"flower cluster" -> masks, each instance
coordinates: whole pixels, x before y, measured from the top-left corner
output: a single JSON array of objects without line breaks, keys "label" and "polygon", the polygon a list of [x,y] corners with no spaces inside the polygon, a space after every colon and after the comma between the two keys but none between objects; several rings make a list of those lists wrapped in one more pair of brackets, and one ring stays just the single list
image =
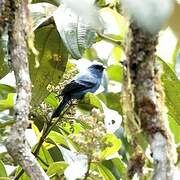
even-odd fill
[{"label": "flower cluster", "polygon": [[78,117],[78,121],[83,125],[82,131],[81,129],[78,134],[71,134],[70,137],[77,146],[79,152],[87,155],[91,161],[96,162],[100,161],[100,154],[105,148],[110,147],[111,147],[111,144],[107,143],[106,142],[106,137],[105,137],[107,133],[106,129],[103,123],[104,115],[97,109],[93,109],[90,116],[88,116],[82,115]]}]

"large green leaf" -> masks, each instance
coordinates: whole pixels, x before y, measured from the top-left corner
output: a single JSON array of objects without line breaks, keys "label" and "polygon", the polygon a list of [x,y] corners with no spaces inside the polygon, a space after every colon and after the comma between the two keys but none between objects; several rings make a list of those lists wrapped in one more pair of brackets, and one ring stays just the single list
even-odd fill
[{"label": "large green leaf", "polygon": [[100,109],[102,112],[103,110],[100,100],[97,96],[92,93],[88,93],[84,96],[83,100],[78,103],[78,105],[81,109],[86,110],[88,110],[92,108],[93,107]]},{"label": "large green leaf", "polygon": [[103,138],[104,140],[104,144],[108,144],[106,145],[110,144],[111,145],[107,147],[102,150],[100,156],[101,159],[104,159],[110,155],[114,154],[116,152],[120,149],[121,143],[122,142],[118,139],[117,138],[114,134],[105,134],[107,135]]},{"label": "large green leaf", "polygon": [[[29,9],[30,9],[33,21],[33,28],[35,29],[42,25],[43,24],[49,24],[51,22],[50,18],[53,14],[53,13],[57,8],[57,7],[49,3],[44,3],[44,2],[42,3],[31,4],[29,5]],[[52,20],[53,22],[53,19]]]},{"label": "large green leaf", "polygon": [[67,142],[64,136],[57,132],[53,131],[51,131],[48,136],[48,138],[50,138],[52,140],[57,144],[61,145],[68,146]]},{"label": "large green leaf", "polygon": [[[30,178],[24,171],[23,175],[18,179],[23,180],[30,180]],[[15,175],[20,174],[18,173],[22,170],[21,167],[18,166],[16,170],[16,171]]]},{"label": "large green leaf", "polygon": [[[47,163],[45,164],[49,164],[53,163],[53,160],[48,150],[43,146],[41,146],[39,153],[39,157],[45,162]],[[41,160],[39,160],[39,162],[44,169],[46,169],[47,168]]]},{"label": "large green leaf", "polygon": [[105,103],[107,107],[116,111],[120,113],[121,114],[122,114],[122,110],[120,102],[121,94],[119,93],[110,93],[112,92],[104,94],[102,93],[97,96]]},{"label": "large green leaf", "polygon": [[164,88],[166,96],[166,104],[168,108],[169,112],[168,112],[171,117],[172,115],[173,119],[175,119],[178,124],[180,124],[180,82],[177,78],[175,74],[172,70],[165,62],[161,60],[161,62],[163,66],[164,72],[162,76],[162,80],[164,84]]},{"label": "large green leaf", "polygon": [[88,25],[83,22],[81,17],[77,16],[71,9],[63,5],[61,5],[54,14],[54,20],[59,33],[65,44],[67,48],[71,54],[73,58],[78,59],[82,58],[84,52],[86,48],[90,48],[95,41],[95,30],[94,30]]},{"label": "large green leaf", "polygon": [[6,179],[7,175],[7,174],[6,170],[2,161],[0,161],[0,179],[4,179],[2,178]]},{"label": "large green leaf", "polygon": [[29,57],[30,61],[30,74],[33,86],[32,89],[32,105],[37,105],[41,102],[43,101],[43,100],[49,93],[47,89],[48,85],[51,84],[57,85],[61,78],[65,70],[68,57],[68,53],[62,42],[60,37],[56,29],[53,25],[48,25],[48,26],[40,28],[35,31],[35,46],[38,51],[39,51],[39,57],[38,55],[40,66],[37,68],[35,68],[35,56],[32,52]]},{"label": "large green leaf", "polygon": [[67,168],[68,164],[63,161],[58,161],[60,162],[55,162],[51,164],[50,164],[49,168],[48,168],[46,173],[47,173],[48,176],[51,176],[55,174],[63,174],[65,169]]},{"label": "large green leaf", "polygon": [[14,99],[13,99],[15,94],[13,93],[9,93],[6,99],[0,100],[0,111],[2,111],[6,109],[10,109],[13,108],[14,103]]},{"label": "large green leaf", "polygon": [[174,119],[170,116],[169,117],[169,125],[171,130],[174,135],[175,143],[178,144],[180,143],[180,127]]},{"label": "large green leaf", "polygon": [[122,66],[118,64],[114,64],[114,65],[109,66],[107,69],[109,79],[112,80],[120,82],[122,82],[123,78],[123,70]]},{"label": "large green leaf", "polygon": [[99,12],[102,19],[105,27],[106,27],[104,33],[105,34],[112,38],[116,40],[122,40],[125,36],[127,32],[128,28],[127,22],[124,17],[114,10],[108,7],[104,8],[102,8]]},{"label": "large green leaf", "polygon": [[99,172],[103,178],[103,179],[108,180],[116,180],[116,179],[109,169],[107,168],[103,165],[99,163],[97,164],[96,165],[96,166]]},{"label": "large green leaf", "polygon": [[115,158],[111,159],[112,162],[117,169],[122,179],[124,180],[128,179],[126,174],[127,168],[125,165],[125,163],[119,158]]}]

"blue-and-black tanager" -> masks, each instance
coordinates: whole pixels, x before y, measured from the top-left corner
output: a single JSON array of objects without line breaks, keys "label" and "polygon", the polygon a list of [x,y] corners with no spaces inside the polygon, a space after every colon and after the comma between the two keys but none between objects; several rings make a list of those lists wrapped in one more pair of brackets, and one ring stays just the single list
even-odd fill
[{"label": "blue-and-black tanager", "polygon": [[104,66],[100,64],[94,64],[90,66],[89,66],[85,72],[84,73],[80,73],[77,77],[68,84],[64,88],[59,96],[63,96],[63,98],[60,104],[54,112],[53,111],[52,118],[59,117],[59,116],[65,107],[72,99],[76,99],[78,100],[83,98],[85,94],[89,92],[93,93],[99,88],[103,74]]}]

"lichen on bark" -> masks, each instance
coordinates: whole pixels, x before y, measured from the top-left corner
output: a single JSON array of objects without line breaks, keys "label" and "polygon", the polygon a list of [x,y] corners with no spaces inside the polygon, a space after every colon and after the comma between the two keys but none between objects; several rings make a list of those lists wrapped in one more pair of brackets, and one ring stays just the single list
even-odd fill
[{"label": "lichen on bark", "polygon": [[[137,130],[143,132],[146,136],[152,152],[152,156],[154,161],[154,179],[161,179],[168,180],[173,179],[173,176],[175,168],[174,164],[175,164],[177,156],[175,148],[174,140],[168,126],[167,110],[165,106],[163,86],[161,81],[161,77],[162,71],[161,67],[156,61],[156,57],[155,53],[158,40],[158,36],[150,34],[145,32],[134,23],[130,23],[129,42],[126,47],[126,69],[124,75],[125,79],[124,83],[123,100],[123,108],[125,116],[126,128],[132,136],[134,141],[136,138]],[[134,128],[136,124],[137,128]],[[129,108],[127,111],[127,107]]]},{"label": "lichen on bark", "polygon": [[38,180],[49,179],[33,155],[32,156],[31,150],[27,143],[25,136],[25,131],[29,123],[28,116],[30,107],[31,95],[31,83],[29,75],[29,71],[27,53],[28,51],[27,46],[28,24],[29,23],[27,19],[28,11],[27,5],[29,1],[25,0],[26,1],[20,0],[16,1],[10,0],[6,0],[4,3],[5,9],[9,9],[6,19],[8,35],[8,48],[9,60],[12,66],[12,70],[14,71],[14,75],[16,80],[16,91],[17,95],[14,107],[15,113],[15,122],[12,126],[8,138],[4,141],[9,154],[11,155],[15,162],[19,164],[25,171],[29,175],[31,179]]}]

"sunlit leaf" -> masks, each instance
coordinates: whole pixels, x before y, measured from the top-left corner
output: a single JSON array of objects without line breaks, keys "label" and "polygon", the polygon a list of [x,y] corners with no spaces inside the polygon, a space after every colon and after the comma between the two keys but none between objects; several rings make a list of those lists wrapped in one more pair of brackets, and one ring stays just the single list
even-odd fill
[{"label": "sunlit leaf", "polygon": [[169,125],[171,130],[174,135],[174,137],[176,144],[180,143],[180,127],[174,119],[170,116],[169,117]]},{"label": "sunlit leaf", "polygon": [[58,9],[54,14],[54,19],[59,33],[67,48],[71,54],[73,58],[78,59],[80,59],[82,56],[86,48],[90,48],[93,43],[94,43],[95,39],[95,31],[87,25],[83,23],[81,18],[75,14],[73,13],[71,9],[61,5]]},{"label": "sunlit leaf", "polygon": [[[31,180],[29,176],[24,172],[23,175],[18,179],[23,180]],[[15,175],[20,174],[18,173],[22,170],[21,167],[18,167],[16,170],[16,171]]]},{"label": "sunlit leaf", "polygon": [[55,143],[61,145],[68,146],[66,140],[64,136],[57,132],[53,131],[51,131],[48,136],[48,138],[52,139]]},{"label": "sunlit leaf", "polygon": [[99,163],[100,164],[96,164],[97,167],[101,176],[104,178],[102,179],[109,180],[116,180],[116,179],[109,169],[107,168],[103,165]]},{"label": "sunlit leaf", "polygon": [[122,179],[125,180],[127,179],[127,173],[126,175],[127,169],[127,168],[124,162],[119,158],[114,158],[110,160],[112,161],[114,165],[117,169]]},{"label": "sunlit leaf", "polygon": [[122,16],[114,10],[111,10],[113,9],[106,7],[108,8],[102,8],[100,11],[100,15],[103,20],[105,28],[105,29],[104,33],[109,36],[117,40],[122,40],[127,32],[128,28],[127,23],[124,18],[123,16]]},{"label": "sunlit leaf", "polygon": [[125,58],[125,55],[123,50],[122,47],[118,46],[115,46],[112,50],[111,54],[111,58],[113,59],[115,63],[120,63],[122,60],[122,63]]},{"label": "sunlit leaf", "polygon": [[104,142],[107,146],[108,147],[104,147],[106,148],[102,150],[100,155],[101,159],[104,159],[110,155],[114,154],[116,152],[120,149],[121,143],[122,142],[118,139],[117,138],[114,134],[107,134],[104,138],[103,136]]},{"label": "sunlit leaf", "polygon": [[49,3],[44,3],[45,2],[41,3],[31,4],[29,5],[29,9],[30,9],[33,21],[33,28],[36,29],[41,25],[50,19],[50,18],[55,10],[57,9],[57,7]]},{"label": "sunlit leaf", "polygon": [[85,108],[85,110],[88,105],[98,108],[102,111],[103,109],[100,101],[98,97],[97,98],[94,94],[90,93],[87,93],[84,98],[82,102],[79,103],[79,104],[81,108]]},{"label": "sunlit leaf", "polygon": [[6,170],[2,161],[0,161],[0,179],[4,179],[2,178],[6,179],[7,176],[8,178]]},{"label": "sunlit leaf", "polygon": [[63,161],[61,161],[57,162],[51,163],[47,170],[47,172],[46,172],[48,176],[50,176],[54,174],[63,174],[65,169],[68,167],[68,164]]},{"label": "sunlit leaf", "polygon": [[32,104],[34,105],[38,105],[49,93],[47,89],[48,85],[52,84],[56,85],[60,80],[65,70],[67,61],[68,55],[67,51],[63,44],[63,43],[60,38],[58,33],[53,25],[50,25],[36,30],[35,33],[35,46],[36,48],[39,52],[39,57],[38,55],[40,65],[37,69],[35,66],[35,56],[32,52],[30,56],[29,55],[30,63],[30,74],[33,86],[32,91]]},{"label": "sunlit leaf", "polygon": [[[176,46],[178,42],[177,43],[177,39],[171,30],[169,28],[167,29],[166,30],[161,32],[158,40],[159,44],[158,42],[157,50],[156,54],[167,63],[172,67],[170,68],[174,67],[173,60],[174,57],[173,57]],[[166,52],[165,50],[166,48]]]},{"label": "sunlit leaf", "polygon": [[[39,155],[38,155],[45,163],[49,165],[50,164],[54,162],[50,154],[47,149],[43,146],[41,146],[39,153]],[[47,169],[47,167],[40,159],[39,162],[43,168]]]},{"label": "sunlit leaf", "polygon": [[0,111],[2,111],[6,109],[10,109],[13,108],[14,104],[14,95],[16,94],[12,93],[9,93],[6,99],[0,100]]},{"label": "sunlit leaf", "polygon": [[180,124],[180,90],[180,82],[177,78],[175,74],[171,69],[165,62],[161,60],[160,62],[162,63],[164,72],[162,76],[162,80],[164,85],[164,88],[166,96],[166,104],[168,108],[169,112],[168,112],[170,116],[171,116],[175,119],[178,124]]},{"label": "sunlit leaf", "polygon": [[49,94],[45,99],[44,102],[50,105],[55,108],[56,107],[57,107],[59,103],[55,94],[53,93]]},{"label": "sunlit leaf", "polygon": [[123,78],[123,69],[121,65],[117,64],[112,64],[114,65],[109,66],[107,69],[109,79],[112,80],[120,82],[122,82]]}]

